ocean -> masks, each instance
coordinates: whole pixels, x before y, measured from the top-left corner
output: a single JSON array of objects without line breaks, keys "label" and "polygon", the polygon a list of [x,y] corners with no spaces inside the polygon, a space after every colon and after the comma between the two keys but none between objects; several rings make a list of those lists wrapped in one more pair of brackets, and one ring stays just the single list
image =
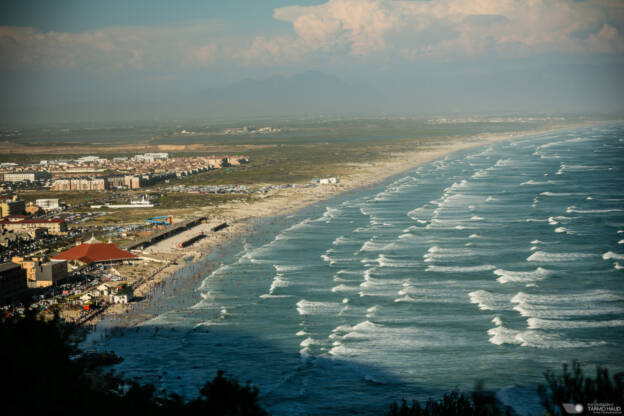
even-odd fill
[{"label": "ocean", "polygon": [[[436,398],[453,389],[470,390],[478,379],[521,414],[536,414],[541,410],[535,388],[547,369],[560,370],[562,362],[579,359],[591,374],[596,363],[615,371],[624,369],[624,126],[618,124],[556,132],[503,142],[459,152],[421,166],[375,186],[345,194],[293,215],[261,222],[257,230],[179,272],[144,310],[154,317],[134,328],[111,330],[117,322],[102,323],[87,342],[92,347],[116,352],[126,360],[114,368],[123,375],[187,397],[196,397],[200,387],[220,369],[244,383],[248,380],[260,389],[262,405],[275,415],[307,415],[382,414],[394,400]],[[219,262],[216,268],[208,269],[208,263]]]}]

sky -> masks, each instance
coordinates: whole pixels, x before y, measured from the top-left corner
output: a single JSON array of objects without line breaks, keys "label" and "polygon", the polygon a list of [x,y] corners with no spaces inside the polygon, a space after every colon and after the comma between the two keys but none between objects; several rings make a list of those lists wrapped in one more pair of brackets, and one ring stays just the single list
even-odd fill
[{"label": "sky", "polygon": [[597,113],[622,114],[624,103],[624,0],[237,0],[221,1],[107,0],[0,0],[0,121],[6,123],[158,119],[281,116],[304,114],[420,114],[502,112]]}]

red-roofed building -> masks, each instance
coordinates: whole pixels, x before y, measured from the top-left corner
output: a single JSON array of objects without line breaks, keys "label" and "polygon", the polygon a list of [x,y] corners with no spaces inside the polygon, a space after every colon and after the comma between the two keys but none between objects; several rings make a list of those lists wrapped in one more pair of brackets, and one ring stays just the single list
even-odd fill
[{"label": "red-roofed building", "polygon": [[74,261],[86,264],[101,263],[105,263],[125,261],[137,259],[138,257],[133,254],[120,249],[112,243],[102,243],[92,238],[87,243],[81,244],[52,257],[52,260],[66,260],[70,262]]}]

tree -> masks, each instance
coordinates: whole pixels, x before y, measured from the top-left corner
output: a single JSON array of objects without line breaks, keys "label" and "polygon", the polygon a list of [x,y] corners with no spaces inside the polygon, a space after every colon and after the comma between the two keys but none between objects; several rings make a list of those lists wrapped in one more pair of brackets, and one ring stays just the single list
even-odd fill
[{"label": "tree", "polygon": [[591,403],[609,403],[621,406],[624,402],[624,373],[617,373],[611,378],[607,369],[597,365],[595,379],[584,375],[581,364],[575,359],[570,366],[564,362],[562,374],[558,375],[550,370],[544,373],[548,386],[540,385],[538,391],[543,407],[552,415],[564,415],[568,414],[563,407],[563,404],[580,404],[584,407]]}]

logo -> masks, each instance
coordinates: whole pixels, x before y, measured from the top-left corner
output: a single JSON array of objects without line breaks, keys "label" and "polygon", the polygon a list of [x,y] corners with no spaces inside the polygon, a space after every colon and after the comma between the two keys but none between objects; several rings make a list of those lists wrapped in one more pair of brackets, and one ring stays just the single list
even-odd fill
[{"label": "logo", "polygon": [[562,403],[562,405],[565,411],[569,414],[580,414],[583,412],[584,408],[582,404],[581,404]]},{"label": "logo", "polygon": [[577,415],[581,414],[585,411],[590,415],[622,415],[622,406],[611,403],[588,403],[585,408],[582,404],[562,403],[562,406],[566,413],[570,415]]}]

